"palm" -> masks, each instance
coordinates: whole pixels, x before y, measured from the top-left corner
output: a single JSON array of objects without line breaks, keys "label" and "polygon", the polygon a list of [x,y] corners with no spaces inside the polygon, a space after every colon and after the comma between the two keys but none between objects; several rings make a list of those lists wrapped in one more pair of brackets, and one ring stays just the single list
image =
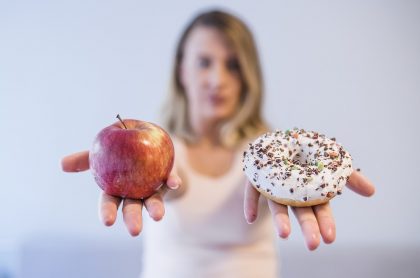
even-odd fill
[{"label": "palm", "polygon": [[[313,250],[319,246],[321,236],[325,243],[332,243],[335,239],[336,234],[335,229],[335,223],[330,205],[328,203],[311,207],[291,208],[298,221],[305,239],[308,249]],[[269,200],[268,203],[276,229],[280,237],[285,238],[289,236],[291,229],[287,206],[282,205]],[[254,222],[258,213],[258,201],[260,194],[248,180],[246,187],[245,194],[244,211],[246,219],[250,223]],[[359,172],[355,171],[351,175],[346,187],[359,194],[367,197],[374,194],[375,188],[371,182]]]},{"label": "palm", "polygon": [[[166,183],[167,187],[164,187],[156,193],[146,199],[140,200],[131,199],[127,198],[123,199],[122,198],[109,195],[103,192],[100,199],[99,206],[99,213],[102,221],[105,225],[110,226],[114,224],[117,216],[118,207],[123,203],[122,208],[124,222],[129,232],[132,236],[136,236],[140,234],[143,225],[142,214],[143,206],[145,206],[151,218],[158,222],[163,216],[165,211],[164,208],[163,196],[167,189],[167,188],[174,189],[178,188],[181,182],[181,181],[174,169],[173,169]],[[66,172],[77,172],[84,171],[89,169],[89,151],[83,151],[64,157],[62,160],[62,169]]]}]

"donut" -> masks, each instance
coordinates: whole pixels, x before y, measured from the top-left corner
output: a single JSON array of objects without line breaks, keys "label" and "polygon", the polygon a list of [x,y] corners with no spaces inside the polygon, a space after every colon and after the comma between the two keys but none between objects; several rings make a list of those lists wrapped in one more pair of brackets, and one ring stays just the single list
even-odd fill
[{"label": "donut", "polygon": [[296,128],[284,131],[278,130],[266,133],[257,138],[254,142],[248,144],[248,148],[243,152],[243,171],[255,189],[267,198],[284,205],[299,207],[312,206],[325,203],[337,195],[340,195],[353,170],[351,156],[341,145],[337,143],[335,138],[329,138],[324,135],[314,131],[306,131],[302,129]]}]

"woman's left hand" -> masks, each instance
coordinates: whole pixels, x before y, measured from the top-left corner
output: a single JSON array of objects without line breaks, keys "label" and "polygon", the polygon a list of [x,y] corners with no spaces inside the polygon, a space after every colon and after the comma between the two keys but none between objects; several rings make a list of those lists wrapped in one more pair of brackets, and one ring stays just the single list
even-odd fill
[{"label": "woman's left hand", "polygon": [[[308,207],[292,207],[292,210],[296,217],[300,226],[309,250],[314,250],[319,246],[321,236],[325,243],[332,243],[335,239],[336,234],[335,223],[331,208],[328,202],[324,204]],[[278,235],[282,238],[287,238],[291,230],[287,206],[276,203],[270,200],[267,200]],[[245,217],[248,223],[252,223],[256,220],[258,211],[258,202],[260,194],[248,180],[245,191],[244,209]],[[368,197],[373,195],[375,191],[374,185],[365,177],[360,172],[354,171],[348,180],[347,187],[360,195]]]}]

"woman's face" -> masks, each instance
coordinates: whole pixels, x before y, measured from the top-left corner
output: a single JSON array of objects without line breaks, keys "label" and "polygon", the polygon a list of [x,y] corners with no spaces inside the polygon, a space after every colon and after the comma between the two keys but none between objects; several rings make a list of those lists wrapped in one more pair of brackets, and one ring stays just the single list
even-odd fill
[{"label": "woman's face", "polygon": [[231,118],[238,108],[241,90],[241,78],[239,70],[239,66],[236,54],[226,41],[222,34],[217,29],[208,27],[197,27],[191,31],[185,43],[183,60],[181,64],[180,73],[180,79],[188,98],[189,111],[191,119],[215,122],[221,121]]}]

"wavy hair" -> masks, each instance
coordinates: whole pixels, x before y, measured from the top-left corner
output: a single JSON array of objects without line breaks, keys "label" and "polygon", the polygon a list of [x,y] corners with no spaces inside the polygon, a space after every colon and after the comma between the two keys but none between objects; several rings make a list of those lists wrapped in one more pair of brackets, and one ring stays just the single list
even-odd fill
[{"label": "wavy hair", "polygon": [[221,125],[219,138],[223,145],[230,147],[236,146],[239,142],[253,138],[268,130],[267,125],[263,119],[261,113],[263,90],[263,83],[260,63],[255,43],[251,32],[245,24],[245,23],[235,16],[222,11],[215,10],[198,14],[186,27],[179,40],[176,48],[175,59],[173,65],[170,87],[170,91],[164,107],[164,114],[163,125],[171,134],[188,142],[195,142],[196,136],[190,125],[188,107],[188,100],[180,79],[180,69],[184,54],[185,43],[193,29],[197,27],[207,27],[214,28],[224,35],[227,40],[232,46],[237,55],[242,85],[242,90],[240,96],[240,106],[236,114]]}]

